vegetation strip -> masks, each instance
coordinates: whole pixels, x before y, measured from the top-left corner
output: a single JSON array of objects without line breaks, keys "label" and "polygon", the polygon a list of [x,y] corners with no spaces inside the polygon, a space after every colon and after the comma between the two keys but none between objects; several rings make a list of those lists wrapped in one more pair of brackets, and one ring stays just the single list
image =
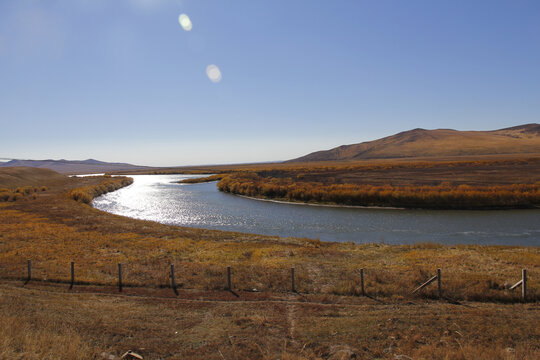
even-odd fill
[{"label": "vegetation strip", "polygon": [[[540,208],[540,158],[530,158],[521,160],[501,160],[393,163],[387,163],[359,165],[334,163],[326,166],[319,164],[292,165],[281,167],[258,168],[233,172],[224,176],[217,185],[220,191],[251,197],[293,202],[371,207],[415,208],[436,209],[494,209],[517,208]],[[406,182],[395,180],[401,178],[405,175],[419,180]],[[515,176],[508,179],[509,171],[513,171]],[[389,180],[383,181],[380,176],[385,176]],[[522,183],[507,183],[516,180]]]},{"label": "vegetation strip", "polygon": [[189,184],[202,183],[216,181],[223,179],[224,175],[226,174],[217,174],[205,177],[193,178],[181,179],[183,180],[178,181],[178,183],[183,184]]},{"label": "vegetation strip", "polygon": [[117,177],[104,176],[106,180],[98,184],[75,189],[69,192],[69,196],[74,200],[88,204],[95,198],[106,193],[117,190],[121,188],[132,184],[134,179],[127,177],[123,177],[115,176]]},{"label": "vegetation strip", "polygon": [[519,184],[495,186],[470,186],[466,185],[454,186],[447,184],[432,186],[394,186],[388,185],[380,186],[347,184],[325,185],[321,183],[309,182],[298,183],[291,179],[264,178],[256,174],[236,174],[224,178],[218,184],[219,190],[226,192],[254,197],[261,197],[280,200],[365,206],[442,209],[488,209],[511,208],[534,208],[540,206],[540,184]]}]

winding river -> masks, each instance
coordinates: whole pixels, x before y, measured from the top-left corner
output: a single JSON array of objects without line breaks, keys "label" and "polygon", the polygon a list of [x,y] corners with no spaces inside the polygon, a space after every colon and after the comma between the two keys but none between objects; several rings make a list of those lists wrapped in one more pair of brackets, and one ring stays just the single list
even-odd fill
[{"label": "winding river", "polygon": [[255,200],[219,192],[215,182],[196,184],[179,184],[174,182],[199,175],[128,175],[134,178],[134,183],[128,187],[101,196],[93,201],[94,207],[111,213],[168,224],[289,237],[304,237],[329,241],[365,243],[379,242],[391,244],[408,244],[422,242],[430,242],[446,244],[458,244],[540,245],[540,209],[532,210],[448,211],[328,207]]}]

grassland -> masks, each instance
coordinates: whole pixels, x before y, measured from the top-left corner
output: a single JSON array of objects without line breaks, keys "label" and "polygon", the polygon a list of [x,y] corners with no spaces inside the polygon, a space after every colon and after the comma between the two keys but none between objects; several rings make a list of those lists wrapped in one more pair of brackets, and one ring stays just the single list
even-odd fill
[{"label": "grassland", "polygon": [[[540,276],[540,247],[482,246],[446,246],[431,244],[392,246],[381,244],[326,243],[309,239],[285,238],[169,226],[103,213],[70,196],[76,189],[99,189],[110,177],[69,178],[38,176],[39,186],[47,186],[47,191],[12,202],[0,203],[0,319],[3,325],[0,331],[0,358],[99,358],[101,354],[117,356],[130,349],[150,358],[238,359],[395,358],[400,355],[424,359],[534,359],[540,357]],[[411,290],[432,275],[439,266],[443,272],[443,299],[439,299],[433,286],[413,296]],[[519,294],[508,290],[508,285],[519,280],[522,267],[529,270],[529,299],[522,304]],[[123,263],[125,288],[122,295],[116,291],[117,263]],[[170,290],[169,264],[175,264],[179,295]],[[23,286],[27,259],[32,259],[34,280]],[[68,291],[70,261],[75,261],[77,285]],[[232,266],[233,293],[226,291],[225,266]],[[360,296],[359,271],[365,269],[367,297]],[[8,187],[37,186],[23,176]],[[297,294],[290,291],[290,267],[295,267]],[[0,187],[7,187],[7,178],[0,173]]]},{"label": "grassland", "polygon": [[260,165],[235,169],[215,168],[214,171],[223,173],[198,179],[189,179],[182,182],[191,183],[219,180],[218,187],[221,191],[247,196],[298,202],[364,206],[447,209],[540,208],[540,156],[530,156],[522,158],[502,157],[497,158],[489,157],[475,160],[458,158],[439,160],[428,159],[420,160],[401,160],[346,162],[296,163]]},{"label": "grassland", "polygon": [[0,359],[84,359],[117,357],[129,349],[151,359],[408,359],[470,359],[538,359],[538,322],[540,318],[538,304],[501,305],[492,303],[456,305],[435,302],[379,303],[366,299],[355,304],[347,303],[341,298],[331,303],[324,303],[294,295],[281,297],[238,300],[230,294],[219,298],[211,294],[195,294],[190,298],[166,296],[163,290],[154,290],[154,296],[139,293],[122,296],[87,289],[68,292],[67,287],[31,284],[24,287],[5,282],[0,287],[0,345]]}]

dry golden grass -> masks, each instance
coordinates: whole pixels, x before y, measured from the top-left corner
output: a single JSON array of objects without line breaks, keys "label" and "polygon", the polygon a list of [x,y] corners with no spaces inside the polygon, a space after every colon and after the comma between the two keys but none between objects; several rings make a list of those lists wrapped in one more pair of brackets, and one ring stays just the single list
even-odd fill
[{"label": "dry golden grass", "polygon": [[[540,356],[539,306],[540,292],[540,248],[499,246],[446,246],[431,244],[395,246],[379,244],[326,243],[308,239],[285,238],[169,226],[107,214],[66,196],[75,188],[98,188],[110,178],[90,177],[47,183],[48,190],[16,202],[0,203],[0,274],[4,283],[0,288],[0,319],[5,325],[0,332],[0,358],[94,358],[103,353],[118,355],[131,349],[149,358],[268,359],[293,359],[340,358],[350,352],[361,358],[392,358],[401,354],[420,359],[534,359]],[[411,295],[411,290],[432,275],[438,267],[442,268],[444,296],[459,305],[437,300],[436,286],[432,285],[417,295]],[[519,281],[522,267],[529,270],[529,304],[521,304],[519,292],[509,292],[504,284]],[[123,263],[126,296],[116,295],[117,263]],[[169,266],[173,262],[176,266],[176,279],[180,293],[177,298],[169,288]],[[233,289],[240,297],[223,291],[226,285],[225,268],[232,266]],[[74,260],[77,284],[68,295],[69,265]],[[367,297],[360,297],[359,271],[365,267]],[[32,259],[33,280],[23,288],[27,259]],[[295,267],[298,295],[290,292],[290,267]]]},{"label": "dry golden grass", "polygon": [[483,303],[456,305],[434,302],[381,304],[368,299],[353,304],[345,298],[336,298],[330,303],[324,299],[290,295],[241,299],[249,295],[242,294],[237,298],[230,294],[220,297],[210,293],[199,293],[189,297],[183,292],[177,297],[167,296],[161,291],[158,297],[127,291],[127,296],[98,292],[89,287],[80,292],[67,290],[66,286],[46,286],[31,283],[24,287],[15,283],[5,283],[0,286],[0,359],[86,359],[119,356],[130,349],[148,359],[395,359],[397,354],[415,359],[536,359],[540,354],[539,304],[520,304],[510,305]]},{"label": "dry golden grass", "polygon": [[199,166],[188,166],[184,167],[132,170],[119,173],[111,172],[113,174],[219,174],[243,171],[291,171],[300,173],[304,171],[304,175],[315,177],[328,174],[337,181],[349,179],[345,182],[362,183],[374,183],[379,184],[394,183],[390,180],[408,184],[429,183],[447,181],[468,182],[474,177],[479,184],[505,184],[517,182],[531,182],[530,178],[538,178],[539,172],[540,153],[534,154],[519,154],[464,156],[397,158],[339,161],[261,163]]},{"label": "dry golden grass", "polygon": [[540,206],[540,157],[529,157],[520,159],[503,159],[446,161],[382,162],[352,164],[335,162],[325,164],[291,164],[287,167],[270,165],[249,170],[238,170],[223,177],[217,187],[222,191],[243,195],[289,201],[368,206],[382,206],[416,208],[453,209],[472,209],[536,207]]},{"label": "dry golden grass", "polygon": [[14,192],[17,187],[34,186],[38,186],[40,187],[51,184],[58,186],[68,184],[71,180],[71,179],[52,170],[46,169],[23,167],[8,167],[0,169],[0,187]]},{"label": "dry golden grass", "polygon": [[35,186],[27,186],[23,187],[19,187],[12,191],[6,188],[0,188],[0,202],[5,202],[9,201],[11,202],[16,201],[26,196],[31,195],[32,199],[36,199],[38,195],[35,193],[42,191],[46,191],[48,187],[44,186],[39,187]]},{"label": "dry golden grass", "polygon": [[[529,270],[530,299],[540,299],[539,279],[534,275],[540,271],[540,249],[536,247],[458,246],[451,247],[429,244],[394,246],[379,244],[327,243],[306,239],[283,238],[168,226],[107,214],[71,200],[61,191],[54,189],[22,202],[0,204],[0,231],[1,237],[0,270],[4,277],[23,278],[27,258],[32,260],[34,278],[66,282],[69,277],[69,261],[75,261],[77,270],[77,280],[85,283],[114,284],[116,280],[117,263],[124,263],[124,282],[129,286],[167,287],[169,264],[175,264],[178,272],[177,281],[182,287],[196,289],[224,289],[224,268],[231,265],[236,288],[286,292],[290,287],[289,271],[292,266],[296,269],[297,287],[301,292],[344,295],[354,295],[359,293],[359,269],[365,268],[367,293],[374,296],[397,298],[411,298],[410,290],[433,274],[438,267],[442,268],[445,296],[458,300],[519,301],[519,292],[508,292],[506,284],[518,281],[523,267]],[[102,183],[109,183],[112,179],[96,177],[77,180],[87,189],[108,188]],[[429,287],[420,296],[435,297],[435,289]],[[118,179],[118,184],[126,184],[124,179]]]},{"label": "dry golden grass", "polygon": [[187,184],[191,184],[209,182],[221,180],[226,175],[222,174],[217,174],[209,176],[194,178],[190,178],[184,179],[178,182],[179,183]]},{"label": "dry golden grass", "polygon": [[[69,281],[69,261],[75,261],[78,281],[89,283],[116,284],[117,263],[124,263],[124,282],[128,285],[158,287],[167,285],[169,264],[176,264],[178,282],[183,288],[200,289],[223,289],[225,285],[225,266],[231,266],[235,288],[279,291],[284,292],[290,288],[289,272],[291,267],[296,267],[297,287],[301,292],[346,295],[354,295],[359,293],[359,268],[365,268],[366,288],[369,295],[394,298],[411,298],[410,290],[434,274],[437,267],[442,268],[445,296],[460,300],[519,301],[519,292],[509,292],[503,284],[519,281],[522,267],[529,270],[530,299],[540,299],[540,283],[536,274],[540,272],[540,248],[465,246],[450,247],[426,244],[397,246],[377,244],[363,245],[328,243],[297,239],[282,239],[252,235],[187,230],[171,228],[153,236],[147,233],[155,224],[147,223],[104,214],[117,222],[124,222],[128,229],[117,227],[112,223],[98,223],[86,224],[85,216],[74,213],[75,224],[59,223],[38,215],[3,208],[0,223],[2,250],[0,255],[1,273],[12,278],[24,278],[26,259],[33,260],[33,276],[38,279]],[[435,297],[435,288],[427,288],[422,296]],[[138,226],[144,230],[143,234],[130,226]]]},{"label": "dry golden grass", "polygon": [[[219,190],[226,192],[253,197],[260,197],[287,201],[366,206],[443,209],[483,209],[506,208],[533,208],[540,207],[540,183],[534,184],[520,184],[489,186],[452,185],[448,183],[444,183],[437,185],[411,185],[403,186],[382,185],[378,186],[353,184],[340,184],[304,181],[299,175],[288,177],[279,177],[265,176],[258,173],[237,173],[224,177],[218,184]],[[193,179],[202,183],[203,179]]]}]

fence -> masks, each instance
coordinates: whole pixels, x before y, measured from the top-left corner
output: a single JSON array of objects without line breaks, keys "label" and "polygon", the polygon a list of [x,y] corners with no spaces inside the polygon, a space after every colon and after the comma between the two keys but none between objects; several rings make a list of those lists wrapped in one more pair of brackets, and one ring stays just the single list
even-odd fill
[{"label": "fence", "polygon": [[[420,291],[436,281],[437,283],[437,293],[439,298],[444,298],[443,293],[441,270],[442,269],[438,268],[436,274],[410,292],[413,294],[421,292]],[[527,298],[527,270],[522,268],[522,278],[516,283],[507,289],[511,291],[521,286],[521,299],[526,302]],[[170,286],[176,295],[178,295],[175,273],[175,268],[174,264],[170,264]],[[231,266],[226,266],[226,283],[225,290],[232,292],[233,290],[232,281]],[[297,294],[297,281],[295,275],[295,269],[294,267],[290,269],[290,291]],[[360,279],[361,296],[368,296],[366,289],[365,282],[364,268],[360,268]],[[69,289],[72,289],[76,283],[75,278],[75,262],[70,262],[70,274]],[[122,264],[118,262],[118,277],[117,284],[119,293],[123,291]],[[24,283],[26,284],[32,280],[32,261],[27,259],[27,276]]]}]

